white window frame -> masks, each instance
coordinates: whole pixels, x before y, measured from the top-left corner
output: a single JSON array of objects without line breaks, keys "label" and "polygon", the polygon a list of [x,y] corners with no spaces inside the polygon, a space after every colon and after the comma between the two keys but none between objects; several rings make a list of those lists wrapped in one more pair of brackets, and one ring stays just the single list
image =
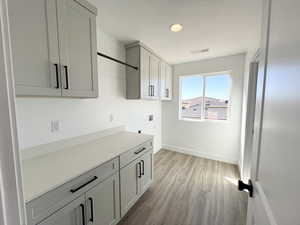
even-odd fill
[{"label": "white window frame", "polygon": [[[206,121],[213,122],[230,122],[231,120],[231,114],[232,106],[231,102],[232,96],[232,71],[230,70],[228,71],[224,71],[208,73],[193,74],[185,75],[180,75],[179,78],[179,96],[178,103],[179,101],[178,108],[178,119],[183,121],[200,122]],[[205,100],[206,79],[204,78],[211,76],[217,76],[219,75],[229,75],[230,79],[229,94],[229,105],[227,115],[227,120],[223,120],[205,119],[205,106],[204,108]],[[203,99],[201,113],[201,119],[186,118],[182,117],[181,113],[182,111],[182,80],[188,77],[202,77],[203,79],[203,91],[202,95]]]}]

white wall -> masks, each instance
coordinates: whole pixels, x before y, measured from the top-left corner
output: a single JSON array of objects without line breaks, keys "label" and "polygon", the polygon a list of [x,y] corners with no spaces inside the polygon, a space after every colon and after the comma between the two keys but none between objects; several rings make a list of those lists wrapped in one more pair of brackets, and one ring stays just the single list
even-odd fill
[{"label": "white wall", "polygon": [[[125,95],[125,68],[121,65],[103,58],[98,57],[99,85],[99,98],[95,99],[79,99],[57,98],[17,98],[17,114],[20,148],[22,149],[63,139],[82,135],[122,125],[126,126],[128,130],[136,132],[141,129],[145,133],[154,134],[154,150],[157,151],[161,148],[161,105],[160,101],[131,100],[126,100]],[[118,59],[125,60],[125,50],[123,45],[111,36],[99,30],[98,31],[98,48],[100,51]],[[55,133],[51,133],[50,128],[50,120],[59,120],[61,124],[61,128],[59,132]],[[150,123],[147,119],[148,114],[154,114],[154,121]],[[114,120],[110,123],[110,115],[114,115]]]},{"label": "white wall", "polygon": [[[172,101],[162,103],[162,138],[163,148],[184,152],[200,156],[224,161],[234,163],[238,163],[240,154],[241,134],[241,122],[243,91],[243,78],[244,72],[245,54],[239,54],[237,55],[229,56],[206,60],[175,65],[174,68],[173,91],[174,96]],[[231,121],[205,121],[195,122],[178,120],[179,89],[179,75],[188,75],[215,72],[232,70],[232,89],[231,98],[232,102]]]}]

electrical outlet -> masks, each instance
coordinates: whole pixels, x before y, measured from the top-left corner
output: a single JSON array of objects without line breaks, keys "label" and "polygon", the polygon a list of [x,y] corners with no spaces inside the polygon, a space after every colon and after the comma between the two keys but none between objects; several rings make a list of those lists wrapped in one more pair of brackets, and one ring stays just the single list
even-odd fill
[{"label": "electrical outlet", "polygon": [[58,120],[52,120],[50,123],[51,127],[50,125],[51,128],[50,129],[52,133],[54,132],[58,132],[60,129],[60,121]]},{"label": "electrical outlet", "polygon": [[147,120],[152,121],[154,120],[154,115],[152,114],[150,116],[149,114],[149,119]]},{"label": "electrical outlet", "polygon": [[114,115],[112,114],[110,114],[109,119],[110,122],[113,122],[114,120]]}]

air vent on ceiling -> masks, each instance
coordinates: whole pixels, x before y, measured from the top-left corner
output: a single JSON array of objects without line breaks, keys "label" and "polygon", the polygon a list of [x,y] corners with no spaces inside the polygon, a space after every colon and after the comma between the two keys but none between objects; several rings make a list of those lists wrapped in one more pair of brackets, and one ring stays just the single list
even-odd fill
[{"label": "air vent on ceiling", "polygon": [[207,49],[195,50],[191,51],[192,55],[193,54],[205,53],[209,52],[209,48],[205,48]]}]

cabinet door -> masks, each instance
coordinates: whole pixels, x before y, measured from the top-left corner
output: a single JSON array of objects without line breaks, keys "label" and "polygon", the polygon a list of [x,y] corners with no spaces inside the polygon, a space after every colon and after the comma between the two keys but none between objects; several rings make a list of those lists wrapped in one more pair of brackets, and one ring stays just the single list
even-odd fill
[{"label": "cabinet door", "polygon": [[140,194],[142,194],[148,189],[151,184],[153,180],[153,153],[152,151],[148,151],[146,154],[141,157],[141,174],[142,174],[140,182],[140,187],[141,189]]},{"label": "cabinet door", "polygon": [[162,62],[160,64],[160,72],[159,76],[160,75],[159,79],[160,87],[160,95],[161,99],[164,99],[166,96],[166,63]]},{"label": "cabinet door", "polygon": [[160,59],[157,57],[153,55],[151,55],[150,58],[150,87],[152,87],[152,91],[151,96],[152,99],[156,99],[159,98],[159,81]]},{"label": "cabinet door", "polygon": [[59,66],[59,56],[57,22],[57,0],[28,0],[24,1],[16,0],[9,0],[8,5],[11,35],[12,53],[14,66],[15,82],[17,95],[39,96],[61,96]]},{"label": "cabinet door", "polygon": [[87,217],[88,223],[96,225],[115,225],[119,221],[120,217],[120,212],[119,189],[119,173],[116,173],[99,184],[89,191],[88,191],[86,195],[87,199],[87,206],[89,210]]},{"label": "cabinet door", "polygon": [[141,98],[146,99],[150,99],[151,97],[152,90],[150,84],[150,59],[151,53],[142,47],[140,47],[140,82],[141,94]]},{"label": "cabinet door", "polygon": [[172,67],[170,65],[166,65],[166,88],[165,86],[166,92],[166,100],[171,100],[172,98],[172,75],[173,77],[172,72],[173,74],[172,70]]},{"label": "cabinet door", "polygon": [[121,169],[120,174],[120,179],[121,185],[120,183],[121,191],[121,216],[123,217],[127,212],[134,204],[137,200],[139,196],[140,190],[140,184],[139,180],[140,175],[141,167],[140,159],[137,159],[125,167]]},{"label": "cabinet door", "polygon": [[62,80],[63,82],[62,95],[72,97],[98,97],[98,82],[97,65],[96,26],[96,15],[74,0],[61,0],[59,3],[59,26],[60,42],[61,68]]},{"label": "cabinet door", "polygon": [[86,223],[86,213],[85,200],[84,196],[82,196],[72,202],[49,217],[37,225],[85,225]]}]

